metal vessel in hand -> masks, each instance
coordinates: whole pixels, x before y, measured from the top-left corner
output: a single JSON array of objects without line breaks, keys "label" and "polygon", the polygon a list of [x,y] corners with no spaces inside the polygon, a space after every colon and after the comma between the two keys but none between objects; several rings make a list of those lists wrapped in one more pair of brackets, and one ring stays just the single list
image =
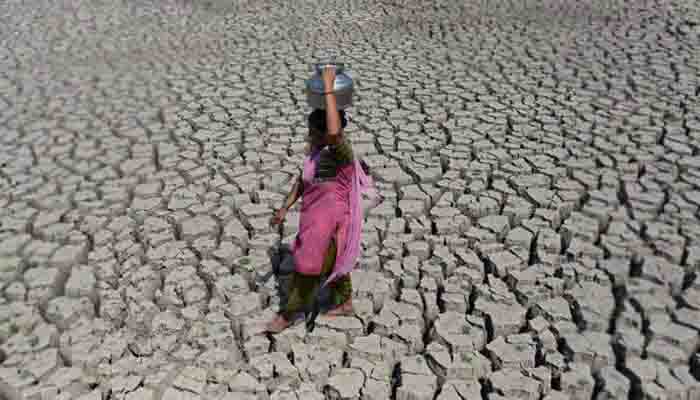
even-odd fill
[{"label": "metal vessel in hand", "polygon": [[338,110],[346,109],[352,105],[354,89],[354,83],[351,77],[345,72],[344,63],[318,63],[314,65],[314,74],[306,82],[306,87],[307,101],[310,107],[317,109],[326,109],[324,94],[325,90],[322,75],[323,68],[336,68],[336,76],[333,91],[335,95]]}]

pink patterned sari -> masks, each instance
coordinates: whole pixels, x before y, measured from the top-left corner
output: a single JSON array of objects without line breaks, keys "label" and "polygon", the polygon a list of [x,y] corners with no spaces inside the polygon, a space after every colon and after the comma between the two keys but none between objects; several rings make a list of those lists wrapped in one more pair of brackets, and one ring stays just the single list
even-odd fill
[{"label": "pink patterned sari", "polygon": [[350,272],[355,266],[361,250],[361,236],[363,220],[362,198],[361,196],[363,189],[371,185],[371,178],[366,175],[357,158],[351,163],[339,168],[335,179],[315,183],[314,176],[321,152],[317,150],[307,157],[304,163],[303,177],[304,183],[299,231],[293,245],[293,253],[297,272],[306,275],[320,275],[323,261],[332,239],[335,239],[338,253],[333,271],[323,284],[325,286],[340,277]]}]

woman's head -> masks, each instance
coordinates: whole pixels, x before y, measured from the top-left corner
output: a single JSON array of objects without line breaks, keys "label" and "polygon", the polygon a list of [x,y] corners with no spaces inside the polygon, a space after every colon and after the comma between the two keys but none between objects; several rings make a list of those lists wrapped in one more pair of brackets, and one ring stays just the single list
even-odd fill
[{"label": "woman's head", "polygon": [[[319,145],[326,144],[326,138],[328,131],[326,124],[326,111],[321,109],[315,109],[310,113],[308,117],[309,137],[314,145]],[[347,125],[346,115],[344,110],[339,110],[339,113],[341,125],[341,129],[345,128]]]}]

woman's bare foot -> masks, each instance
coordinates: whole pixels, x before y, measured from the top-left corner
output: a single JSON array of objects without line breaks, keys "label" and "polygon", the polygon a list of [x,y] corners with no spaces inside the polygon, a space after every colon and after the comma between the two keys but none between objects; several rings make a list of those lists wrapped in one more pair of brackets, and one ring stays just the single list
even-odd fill
[{"label": "woman's bare foot", "polygon": [[327,316],[354,316],[354,311],[352,303],[352,299],[348,299],[346,302],[334,308],[326,313]]},{"label": "woman's bare foot", "polygon": [[265,331],[274,334],[279,333],[283,331],[291,325],[291,322],[289,321],[281,315],[278,315],[271,321],[267,323]]}]

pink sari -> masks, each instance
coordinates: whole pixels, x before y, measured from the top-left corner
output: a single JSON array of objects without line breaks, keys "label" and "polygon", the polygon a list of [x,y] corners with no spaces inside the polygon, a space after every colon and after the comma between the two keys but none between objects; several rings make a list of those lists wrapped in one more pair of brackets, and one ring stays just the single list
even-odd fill
[{"label": "pink sari", "polygon": [[361,250],[361,237],[363,218],[361,195],[363,188],[370,184],[371,178],[367,177],[357,158],[354,162],[339,169],[336,179],[323,182],[314,182],[314,177],[321,151],[316,151],[305,159],[303,173],[304,186],[299,231],[293,245],[293,253],[297,272],[306,275],[320,275],[323,261],[331,241],[335,236],[338,253],[333,271],[323,284],[325,286],[351,271],[355,266]]}]

